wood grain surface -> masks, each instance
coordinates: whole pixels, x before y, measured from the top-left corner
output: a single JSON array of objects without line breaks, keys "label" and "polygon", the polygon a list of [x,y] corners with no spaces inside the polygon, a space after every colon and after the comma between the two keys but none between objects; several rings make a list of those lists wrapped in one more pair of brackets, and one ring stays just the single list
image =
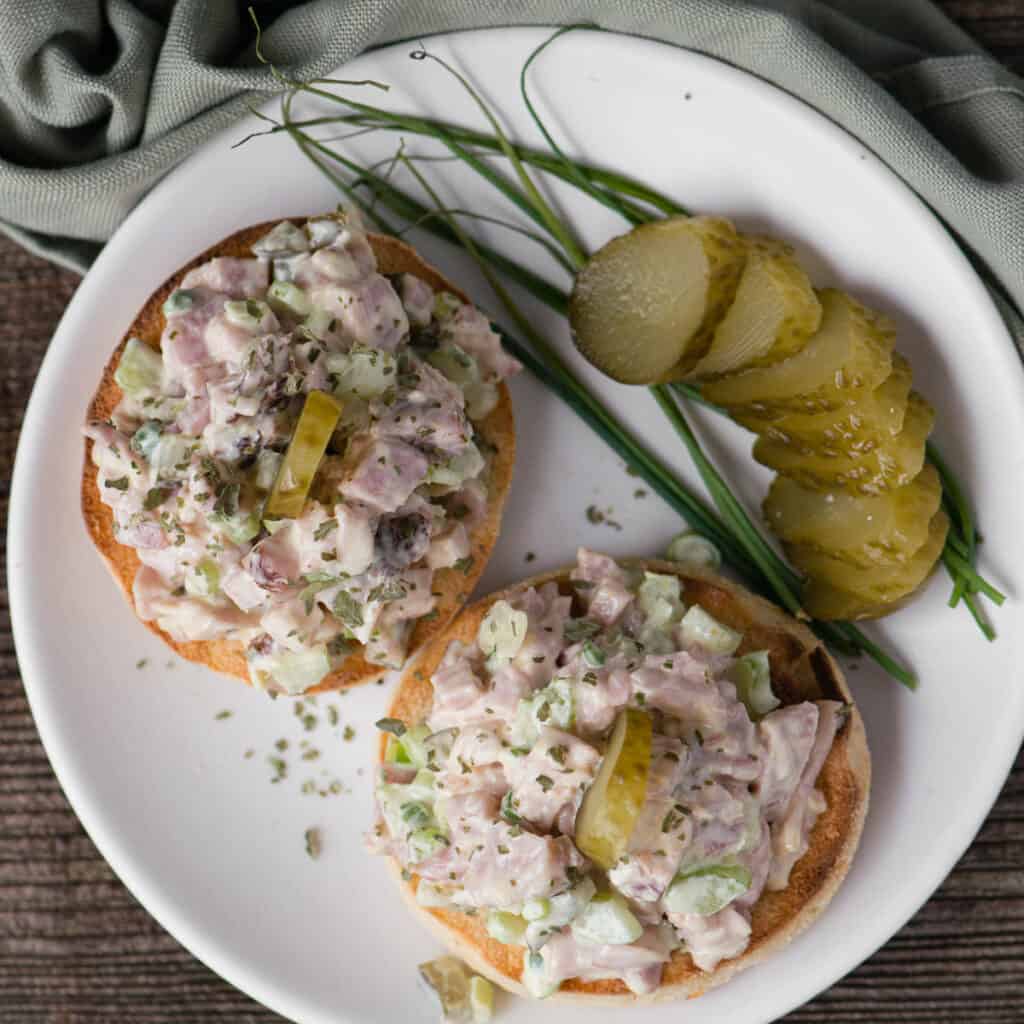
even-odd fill
[{"label": "wood grain surface", "polygon": [[[18,674],[8,614],[5,549],[0,561],[0,1023],[9,1024],[270,1024],[284,1020],[226,984],[176,943],[125,890],[87,838],[57,783],[36,732]],[[785,1018],[786,1024],[967,1024],[1009,1024],[1024,1021],[1024,756],[1019,756],[1014,771],[974,844],[937,893],[889,944],[831,989]],[[27,254],[0,237],[0,529],[5,528],[13,459],[25,401],[53,330],[77,283],[77,278]],[[1024,72],[1024,0],[948,0],[941,6],[1016,71]]]}]

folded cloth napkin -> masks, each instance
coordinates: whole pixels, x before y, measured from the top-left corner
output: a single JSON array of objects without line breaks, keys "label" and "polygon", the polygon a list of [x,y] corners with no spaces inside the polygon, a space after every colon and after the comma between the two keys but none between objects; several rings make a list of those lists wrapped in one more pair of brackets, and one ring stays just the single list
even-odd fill
[{"label": "folded cloth napkin", "polygon": [[[443,31],[510,25],[559,25],[586,22],[687,47],[744,68],[810,103],[869,146],[935,210],[973,258],[1008,313],[1024,304],[1024,83],[986,53],[926,0],[516,0],[253,0],[266,57],[297,79],[326,74],[369,47]],[[269,70],[256,59],[254,28],[243,1],[228,0],[60,0],[7,0],[0,29],[0,227],[30,249],[82,271],[142,194],[195,147],[276,91]]]}]

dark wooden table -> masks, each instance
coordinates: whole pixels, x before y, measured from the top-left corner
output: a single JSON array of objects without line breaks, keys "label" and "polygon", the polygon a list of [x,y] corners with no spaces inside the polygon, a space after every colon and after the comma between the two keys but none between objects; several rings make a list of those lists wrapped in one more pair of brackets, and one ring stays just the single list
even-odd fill
[{"label": "dark wooden table", "polygon": [[[220,980],[173,940],[126,891],[91,844],[61,791],[38,738],[20,682],[7,611],[6,561],[0,563],[0,1022],[8,1024],[210,1024],[269,1024],[283,1020]],[[975,843],[932,899],[890,943],[838,984],[785,1019],[793,1024],[882,1024],[886,1022],[1001,1024],[1024,1021],[1024,759],[1022,755]],[[0,240],[0,528],[6,523],[10,476],[25,400],[53,330],[79,280]],[[943,6],[983,43],[1018,71],[1024,71],[1024,0],[948,0]]]}]

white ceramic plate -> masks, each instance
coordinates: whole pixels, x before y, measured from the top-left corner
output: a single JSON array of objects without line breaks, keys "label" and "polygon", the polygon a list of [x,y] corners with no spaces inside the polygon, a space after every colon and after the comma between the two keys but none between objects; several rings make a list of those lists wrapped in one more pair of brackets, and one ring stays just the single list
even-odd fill
[{"label": "white ceramic plate", "polygon": [[[27,414],[15,475],[10,536],[10,583],[19,657],[36,720],[58,776],[94,842],[135,895],[182,943],[236,986],[301,1024],[433,1019],[415,983],[415,965],[438,949],[408,918],[381,862],[363,853],[360,836],[370,823],[372,730],[389,690],[372,687],[319,703],[316,730],[306,734],[289,706],[171,658],[131,615],[86,539],[78,514],[81,416],[110,351],[152,289],[195,252],[251,221],[330,208],[338,197],[282,135],[231,148],[255,123],[218,138],[170,175],[126,221],[78,290],[51,345]],[[801,103],[723,64],[668,47],[624,37],[583,33],[566,37],[536,65],[535,92],[552,125],[589,160],[635,174],[697,209],[726,213],[746,229],[772,230],[795,241],[817,284],[839,284],[896,318],[917,385],[939,409],[936,437],[981,510],[986,571],[1014,595],[1024,582],[1024,545],[1020,528],[1024,383],[1016,353],[980,283],[930,212],[864,147]],[[887,940],[940,883],[975,834],[1008,771],[1024,727],[1019,604],[1012,598],[993,618],[1001,639],[987,645],[963,610],[946,609],[947,580],[939,574],[913,605],[870,630],[915,666],[923,685],[913,696],[863,663],[851,674],[875,758],[874,796],[863,843],[846,885],[813,929],[775,959],[685,1008],[688,1021],[751,1024],[776,1018],[832,983]],[[569,561],[581,542],[617,554],[656,554],[681,523],[657,497],[634,498],[638,480],[556,399],[525,375],[513,384],[520,452],[505,528],[484,581],[485,590]],[[430,47],[469,74],[519,138],[534,139],[516,92],[519,64],[545,32],[483,31],[431,40]],[[344,74],[390,82],[389,104],[476,124],[478,113],[438,66],[406,59],[411,47],[400,45],[360,58]],[[681,448],[644,392],[615,386],[584,370],[588,382],[688,479],[695,479]],[[749,458],[749,436],[719,421],[707,424],[707,442],[754,508],[767,481]],[[623,229],[608,212],[560,189],[556,198],[593,247]],[[480,181],[451,164],[436,164],[433,172],[463,207],[487,210],[494,198]],[[522,1004],[504,1009],[508,1021],[603,1022],[614,1012]],[[488,301],[466,259],[426,238],[418,240],[429,257]],[[271,785],[273,743],[288,738],[288,779]],[[391,152],[395,139],[381,137],[352,143],[360,157],[377,159]],[[492,238],[514,255],[539,265],[530,243],[499,233]],[[612,507],[623,530],[587,523],[585,508]],[[323,854],[316,863],[306,857],[303,836],[309,826],[322,828]],[[569,348],[563,324],[538,308],[535,321]],[[337,778],[346,792],[322,798],[300,792],[307,778],[326,789]],[[643,1011],[650,1023],[677,1019],[677,1007]],[[322,752],[316,761],[300,760],[302,738]],[[341,726],[326,721],[328,703],[340,709]],[[354,741],[340,738],[343,724],[355,727]]]}]

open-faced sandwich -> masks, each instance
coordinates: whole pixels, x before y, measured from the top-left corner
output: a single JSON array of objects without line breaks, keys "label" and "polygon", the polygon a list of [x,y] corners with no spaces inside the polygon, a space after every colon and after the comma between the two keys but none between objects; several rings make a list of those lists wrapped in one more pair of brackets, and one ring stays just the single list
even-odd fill
[{"label": "open-faced sandwich", "polygon": [[152,295],[109,362],[88,412],[81,501],[88,532],[141,619],[182,656],[276,692],[298,693],[357,684],[396,666],[445,627],[469,594],[493,547],[512,472],[515,427],[505,380],[519,365],[503,352],[488,320],[460,292],[398,239],[365,233],[354,212],[258,226],[239,231],[200,255]]},{"label": "open-faced sandwich", "polygon": [[868,802],[870,762],[862,721],[836,663],[810,631],[772,605],[713,573],[668,562],[618,562],[582,549],[576,567],[532,579],[468,607],[403,678],[387,720],[376,797],[380,817],[369,837],[371,848],[392,858],[408,901],[448,946],[480,974],[519,994],[570,996],[602,1001],[673,998],[700,994],[784,945],[821,913],[847,872],[861,833]]}]

